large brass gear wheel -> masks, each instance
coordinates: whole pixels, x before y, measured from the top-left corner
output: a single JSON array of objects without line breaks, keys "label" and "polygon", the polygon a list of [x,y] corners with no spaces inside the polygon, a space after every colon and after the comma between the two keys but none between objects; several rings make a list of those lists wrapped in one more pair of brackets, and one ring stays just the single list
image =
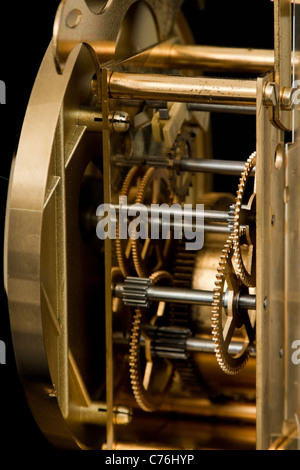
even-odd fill
[{"label": "large brass gear wheel", "polygon": [[[240,279],[236,275],[233,264],[234,249],[232,237],[229,237],[223,249],[217,272],[214,291],[214,301],[212,307],[212,337],[215,344],[215,353],[219,364],[221,368],[226,374],[233,375],[240,373],[243,369],[249,357],[249,347],[255,340],[255,325],[252,324],[248,311],[238,309],[238,299],[241,292],[245,287]],[[229,349],[235,337],[240,337],[242,332],[242,347],[238,353],[231,353]],[[223,303],[225,298],[226,307],[224,308]]]},{"label": "large brass gear wheel", "polygon": [[[171,241],[171,236],[165,240],[157,240],[149,238],[142,240],[133,233],[129,235],[131,238],[132,254],[135,268],[139,277],[144,278],[148,277],[152,272],[160,270],[165,263]],[[160,204],[165,203],[169,204],[172,200],[172,193],[169,175],[168,171],[164,169],[157,169],[151,166],[146,172],[140,184],[135,202],[135,204]]]},{"label": "large brass gear wheel", "polygon": [[[173,171],[172,182],[172,187],[174,191],[175,195],[179,202],[183,202],[188,195],[192,182],[192,176],[191,172],[189,172],[178,170],[177,171],[176,166]],[[174,160],[188,159],[193,157],[193,145],[191,135],[187,132],[181,132],[176,139],[174,145],[173,152]]]},{"label": "large brass gear wheel", "polygon": [[[134,273],[134,268],[132,258],[132,242],[131,238],[121,239],[119,231],[119,223],[116,226],[116,238],[115,242],[116,256],[118,261],[119,267],[124,277],[125,278]],[[133,203],[136,194],[134,190],[137,186],[139,181],[143,176],[143,170],[137,166],[133,166],[129,171],[126,176],[123,183],[119,196],[120,198],[125,197],[127,198],[127,204]]]},{"label": "large brass gear wheel", "polygon": [[[145,366],[142,365],[141,350],[142,321],[146,319],[146,310],[141,308],[136,308],[133,320],[130,338],[129,361],[129,365],[130,377],[133,394],[138,405],[141,409],[147,412],[153,412],[159,407],[159,403],[163,401],[164,394],[168,388],[172,377],[173,369],[170,363],[163,359],[153,360],[151,356],[150,343],[145,337]],[[172,276],[166,271],[158,271],[149,276],[154,284],[171,283]],[[155,324],[158,318],[162,316],[164,312],[164,302],[159,302],[154,314],[149,321],[151,325]]]},{"label": "large brass gear wheel", "polygon": [[[246,286],[251,287],[255,287],[256,283],[256,257],[255,234],[255,228],[249,228],[249,224],[246,229],[241,229],[241,212],[243,208],[243,201],[248,180],[252,171],[256,165],[256,152],[253,152],[247,160],[243,171],[241,175],[236,197],[236,200],[234,208],[232,237],[234,249],[234,254],[236,266],[236,271],[237,275]],[[255,209],[255,182],[254,185],[254,190],[248,202],[247,207],[249,214]],[[248,263],[247,268],[242,252],[242,239],[245,240],[247,254],[246,256]]]}]

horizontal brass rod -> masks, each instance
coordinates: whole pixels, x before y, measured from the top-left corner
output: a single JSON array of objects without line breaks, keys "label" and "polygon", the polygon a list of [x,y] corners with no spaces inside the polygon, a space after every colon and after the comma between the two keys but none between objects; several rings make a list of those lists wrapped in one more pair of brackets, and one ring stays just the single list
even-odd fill
[{"label": "horizontal brass rod", "polygon": [[173,76],[157,74],[140,74],[113,72],[110,74],[108,87],[111,98],[137,99],[148,100],[154,99],[175,102],[217,104],[224,104],[228,105],[233,104],[239,105],[256,106],[256,80],[227,79],[200,77],[189,77]]},{"label": "horizontal brass rod", "polygon": [[[162,68],[189,69],[218,72],[223,71],[245,72],[257,74],[262,74],[274,67],[274,50],[245,48],[239,48],[221,47],[202,45],[184,45],[168,42],[160,44],[137,55],[127,60],[125,64],[132,65],[137,65],[149,68]],[[102,42],[95,45],[95,50],[101,63],[113,60],[116,46],[114,42]],[[299,57],[295,58],[299,63]]]},{"label": "horizontal brass rod", "polygon": [[226,71],[259,73],[263,73],[273,68],[274,64],[274,51],[261,49],[231,48],[195,45],[181,45],[177,44],[167,45],[163,44],[152,49],[146,62],[147,66],[166,68],[182,68],[199,69],[207,71]]}]

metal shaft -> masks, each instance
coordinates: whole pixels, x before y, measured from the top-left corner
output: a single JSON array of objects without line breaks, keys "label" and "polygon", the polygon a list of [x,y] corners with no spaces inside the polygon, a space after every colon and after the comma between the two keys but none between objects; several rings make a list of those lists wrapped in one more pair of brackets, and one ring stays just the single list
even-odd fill
[{"label": "metal shaft", "polygon": [[[175,205],[161,205],[145,206],[138,208],[134,206],[131,207],[125,204],[121,205],[111,205],[111,221],[116,224],[121,223],[124,231],[126,231],[124,224],[128,222],[128,216],[136,216],[139,212],[142,216],[141,224],[151,224],[151,232],[158,229],[165,228],[167,223],[169,228],[177,233],[188,232],[199,232],[203,231],[211,233],[230,233],[230,229],[228,225],[229,215],[227,211],[188,209],[188,208]],[[116,215],[121,213],[121,218],[123,222],[118,221]],[[96,223],[101,219],[96,217]]]},{"label": "metal shaft", "polygon": [[271,69],[274,65],[274,51],[270,50],[266,50],[239,48],[221,48],[212,46],[168,44],[153,48],[146,63],[148,65],[172,68],[185,68],[218,71],[224,71],[262,73]]},{"label": "metal shaft", "polygon": [[[226,175],[240,175],[244,169],[245,163],[241,161],[215,160],[213,159],[198,159],[183,159],[174,161],[174,165],[179,167],[178,168],[183,171],[187,171],[209,173],[219,174]],[[254,168],[251,174],[252,176],[256,173]]]},{"label": "metal shaft", "polygon": [[216,104],[192,103],[188,103],[187,107],[189,111],[203,111],[215,113],[233,114],[250,115],[256,116],[256,106],[238,105],[230,104],[232,105],[220,104]]},{"label": "metal shaft", "polygon": [[[186,350],[190,352],[198,352],[215,353],[215,344],[212,340],[195,337],[187,338],[186,345]],[[239,353],[244,345],[244,343],[239,341],[232,341],[229,346],[228,349],[229,354],[233,355]],[[253,346],[249,346],[249,351],[251,356],[255,356],[256,354],[255,348]]]},{"label": "metal shaft", "polygon": [[[193,336],[186,339],[185,347],[187,352],[208,353],[215,353],[215,343],[210,339],[202,337],[193,337]],[[239,353],[244,345],[244,343],[240,341],[231,341],[228,350],[229,354],[233,355]],[[114,343],[117,344],[128,345],[129,343],[128,338],[124,337],[124,334],[119,332],[115,332],[113,336]],[[254,345],[249,345],[249,352],[252,357],[256,355],[256,351]],[[140,336],[140,343],[142,346],[145,342],[144,336]],[[168,357],[168,353],[164,354],[160,353],[160,356]],[[178,328],[178,332],[181,330]]]},{"label": "metal shaft", "polygon": [[[172,43],[163,43],[132,58],[126,62],[130,65],[138,65],[144,67],[153,68],[168,69],[173,68],[178,69],[197,69],[203,71],[226,72],[226,71],[237,72],[245,72],[259,74],[266,72],[274,67],[274,50],[241,48],[235,48],[194,45],[184,45]],[[101,62],[114,59],[115,45],[113,42],[101,42],[95,44],[95,49],[99,57]],[[300,58],[296,57],[297,64]]]},{"label": "metal shaft", "polygon": [[[143,295],[145,295],[148,301],[161,301],[168,302],[192,304],[206,306],[211,306],[214,301],[214,295],[212,291],[197,290],[193,289],[156,286],[149,285],[144,291]],[[256,295],[251,295],[241,294],[238,299],[238,308],[254,310],[256,309]],[[126,288],[125,283],[119,283],[114,288],[114,294],[116,297],[123,298],[126,294]],[[130,292],[131,298],[135,303],[135,295],[134,292]],[[138,300],[141,294],[138,290],[136,297]],[[224,306],[226,302],[224,294],[223,302]]]},{"label": "metal shaft", "polygon": [[109,78],[108,88],[111,97],[115,98],[140,99],[147,100],[151,99],[176,102],[215,104],[256,106],[256,80],[226,79],[199,77],[186,77],[155,74],[140,74],[112,72]]},{"label": "metal shaft", "polygon": [[111,209],[117,213],[121,213],[119,212],[122,211],[122,215],[126,214],[130,215],[134,215],[138,212],[144,210],[146,215],[151,215],[151,217],[161,217],[163,216],[178,217],[178,219],[184,216],[185,219],[193,221],[197,219],[202,219],[207,222],[219,222],[228,223],[228,211],[210,210],[203,210],[185,207],[182,207],[178,204],[174,204],[170,206],[166,204],[160,204],[148,206],[137,207],[124,204],[120,205],[114,204],[110,205]]},{"label": "metal shaft", "polygon": [[[168,224],[169,228],[177,233],[182,233],[183,231],[196,232],[202,231],[210,233],[217,233],[230,234],[230,229],[228,222],[228,212],[224,211],[200,211],[192,210],[183,212],[175,209],[171,206],[165,209],[161,206],[155,209],[148,206],[144,206],[145,212],[142,222],[144,224],[151,223],[151,230],[155,228],[160,230],[166,225],[165,217],[169,217]],[[120,211],[120,206],[111,204],[109,212],[110,216],[110,223],[116,226],[121,223],[127,235],[128,215],[132,215],[132,207],[124,205],[122,207],[122,222],[119,221],[117,215]],[[97,226],[104,216],[89,211],[81,215],[81,219],[82,229],[87,233],[95,232]],[[136,209],[135,215],[137,215],[138,209]]]},{"label": "metal shaft", "polygon": [[[256,107],[252,105],[250,106],[245,105],[227,104],[222,104],[200,103],[188,103],[186,108],[190,111],[203,111],[216,113],[233,114],[251,115],[256,116]],[[148,100],[146,102],[148,107],[151,108],[163,109],[168,107],[167,101]],[[131,106],[132,101],[129,100],[125,101],[127,106]]]},{"label": "metal shaft", "polygon": [[[135,165],[140,165],[145,164],[156,167],[174,169],[177,171],[184,171],[208,173],[226,175],[240,176],[245,166],[245,162],[241,161],[234,161],[217,159],[201,158],[192,158],[170,159],[166,157],[156,156],[150,155],[144,158],[125,160],[122,156],[118,156],[112,157],[112,163],[116,166],[131,167]],[[254,167],[249,176],[255,176],[255,169]]]}]

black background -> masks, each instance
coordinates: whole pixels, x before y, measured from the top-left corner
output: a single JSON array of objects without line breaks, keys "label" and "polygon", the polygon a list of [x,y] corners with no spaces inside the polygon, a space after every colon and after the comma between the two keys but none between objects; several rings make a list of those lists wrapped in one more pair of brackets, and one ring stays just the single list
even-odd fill
[{"label": "black background", "polygon": [[[3,238],[7,186],[12,156],[16,149],[27,104],[34,81],[44,54],[52,35],[52,27],[55,14],[59,2],[54,0],[39,2],[2,2],[0,14],[1,21],[0,40],[0,79],[6,83],[7,96],[5,105],[0,106],[0,181],[1,241]],[[193,29],[196,41],[200,44],[247,47],[273,48],[273,3],[269,0],[248,0],[224,1],[206,0],[207,7],[205,11],[199,11],[196,0],[185,0],[184,9]],[[34,453],[41,451],[48,453],[55,452],[39,432],[31,416],[20,385],[16,367],[10,333],[6,296],[1,283],[0,324],[0,339],[6,343],[7,351],[7,365],[0,365],[0,454],[9,451],[12,456],[26,450]],[[236,117],[224,121],[224,117],[215,116],[213,124],[218,130],[218,137],[214,143],[214,155],[230,159],[242,159],[252,152],[255,144],[255,122],[251,119]],[[2,267],[2,249],[0,249],[0,263]],[[244,152],[241,156],[241,145]]]}]

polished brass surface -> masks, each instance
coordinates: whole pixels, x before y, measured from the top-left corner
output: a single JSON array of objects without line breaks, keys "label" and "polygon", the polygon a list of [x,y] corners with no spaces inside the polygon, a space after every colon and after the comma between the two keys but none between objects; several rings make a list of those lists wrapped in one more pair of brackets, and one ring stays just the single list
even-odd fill
[{"label": "polished brass surface", "polygon": [[[184,69],[187,68],[197,70],[227,72],[245,72],[255,74],[266,72],[274,67],[274,51],[272,50],[218,47],[195,45],[184,45],[167,41],[154,47],[135,57],[129,59],[131,64],[138,65],[142,60],[144,67],[151,67],[155,69],[164,68]],[[113,59],[115,51],[114,42],[104,44],[99,41],[94,47],[98,57],[101,62]]]},{"label": "polished brass surface", "polygon": [[[300,372],[296,347],[300,347],[299,248],[299,152],[297,84],[299,73],[298,6],[289,0],[274,0],[274,48],[228,46],[225,37],[220,46],[195,43],[196,27],[181,0],[94,0],[63,0],[57,8],[52,38],[33,88],[11,172],[5,224],[4,273],[16,362],[30,409],[42,433],[55,448],[104,450],[299,449]],[[204,235],[202,247],[187,250],[187,241],[202,230]],[[153,226],[128,210],[135,207],[155,215]]]},{"label": "polished brass surface", "polygon": [[229,72],[230,71],[238,72],[257,73],[255,74],[263,73],[271,69],[274,65],[274,52],[269,50],[228,48],[194,45],[187,45],[173,44],[169,46],[165,45],[154,47],[147,60],[147,64],[153,67],[188,68],[199,69],[209,71]]}]

